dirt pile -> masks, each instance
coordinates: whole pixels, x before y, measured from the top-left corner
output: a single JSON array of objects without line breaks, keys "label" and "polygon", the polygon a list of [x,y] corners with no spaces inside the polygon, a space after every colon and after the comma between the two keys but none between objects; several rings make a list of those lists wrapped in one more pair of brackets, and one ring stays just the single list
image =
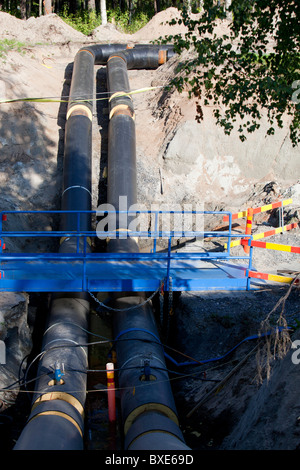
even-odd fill
[{"label": "dirt pile", "polygon": [[35,18],[32,17],[27,20],[21,20],[5,12],[0,12],[0,26],[2,39],[14,39],[17,41],[30,44],[51,43],[49,44],[62,43],[70,41],[75,42],[133,42],[149,42],[171,34],[186,34],[187,28],[183,25],[170,25],[167,23],[174,19],[176,20],[180,18],[180,12],[175,8],[170,8],[159,13],[152,18],[150,22],[134,34],[126,34],[119,30],[114,24],[109,23],[106,25],[97,27],[89,37],[75,30],[64,22],[58,15],[52,14]]},{"label": "dirt pile", "polygon": [[1,39],[14,39],[19,42],[31,44],[52,43],[62,43],[70,41],[84,42],[88,39],[85,35],[75,30],[64,22],[60,17],[55,14],[51,14],[46,16],[42,16],[37,18],[31,17],[27,20],[21,20],[5,12],[0,12],[0,21]]},{"label": "dirt pile", "polygon": [[96,42],[105,43],[127,43],[133,41],[132,36],[134,35],[124,33],[116,28],[115,24],[109,23],[105,24],[107,25],[101,25],[96,28],[91,35],[91,39]]},{"label": "dirt pile", "polygon": [[[152,41],[157,40],[161,37],[164,38],[169,35],[185,35],[188,31],[187,27],[182,24],[169,25],[169,23],[174,20],[177,21],[182,18],[180,12],[177,8],[171,7],[167,9],[158,13],[142,28],[133,35],[134,40],[142,42],[143,41]],[[196,15],[192,14],[192,19],[196,19],[199,15]]]},{"label": "dirt pile", "polygon": [[[104,26],[101,25],[94,30],[91,36],[93,40],[97,40],[101,42],[107,42],[111,41],[120,42],[127,41],[137,43],[148,43],[157,40],[161,37],[164,38],[170,35],[186,34],[189,30],[182,24],[170,25],[169,23],[173,20],[177,21],[182,18],[180,12],[177,8],[171,7],[158,13],[142,28],[133,34],[127,34],[123,33],[113,24],[109,23]],[[193,19],[195,19],[200,15],[192,15]]]}]

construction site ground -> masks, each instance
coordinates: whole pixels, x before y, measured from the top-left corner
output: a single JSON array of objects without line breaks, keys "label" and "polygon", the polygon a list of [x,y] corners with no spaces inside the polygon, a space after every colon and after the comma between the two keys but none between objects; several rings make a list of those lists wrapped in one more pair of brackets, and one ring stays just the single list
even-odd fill
[{"label": "construction site ground", "polygon": [[[291,344],[299,338],[300,312],[299,284],[265,283],[248,291],[183,292],[180,296],[174,295],[174,312],[170,320],[169,353],[178,363],[194,359],[200,364],[184,367],[168,364],[181,427],[188,445],[194,450],[295,450],[300,448],[300,404],[299,397],[300,377],[296,351]],[[175,57],[157,70],[129,70],[131,90],[153,87],[151,91],[133,94],[136,117],[138,196],[140,203],[172,206],[190,204],[195,208],[235,212],[291,198],[292,202],[284,210],[284,224],[300,222],[299,148],[292,147],[288,135],[288,116],[274,136],[266,136],[267,123],[263,120],[260,129],[242,144],[235,133],[228,137],[215,125],[211,109],[205,109],[203,123],[196,122],[196,101],[188,98],[188,92],[164,91],[175,72],[179,57]],[[0,132],[0,201],[2,210],[47,210],[59,208],[61,195],[65,116],[75,54],[83,44],[106,43],[148,43],[164,35],[185,33],[184,26],[171,26],[165,23],[178,15],[178,10],[171,8],[154,17],[144,28],[133,35],[122,34],[114,25],[100,26],[89,38],[68,27],[56,14],[22,21],[0,11],[1,38],[22,42],[1,55],[0,100],[7,101],[19,98],[20,102],[0,102],[1,127]],[[106,83],[105,67],[96,66],[95,71],[97,101],[94,109],[93,136],[93,208],[105,202],[106,186],[108,112],[105,97]],[[275,274],[288,272],[295,277],[300,270],[299,254],[255,248],[253,252],[253,265],[256,271]],[[12,446],[24,423],[23,404],[18,407],[21,398],[6,395],[0,399],[2,413],[15,417],[10,441],[4,440],[4,449]],[[278,227],[278,209],[254,216],[253,234]],[[41,310],[35,295],[24,302],[28,325],[28,337],[39,325]],[[269,237],[267,241],[299,247],[299,228]],[[1,302],[1,314],[9,316],[5,305],[12,303],[11,311],[16,311],[13,301],[18,305],[21,299],[5,294]],[[209,218],[205,224],[209,231],[223,226],[222,219]],[[218,249],[223,240],[204,241],[205,249]],[[234,229],[240,234],[245,230],[245,219],[235,220]],[[278,337],[265,335],[278,326],[286,331]],[[33,97],[51,98],[50,102],[21,101]],[[54,250],[53,242],[49,241],[38,248],[44,251]],[[31,229],[36,222],[28,218],[21,229]],[[243,253],[243,246],[232,248],[233,253]],[[227,23],[220,23],[220,33],[227,30]],[[6,248],[23,250],[22,244]],[[22,327],[17,325],[19,337]],[[26,346],[30,350],[30,340]]]}]

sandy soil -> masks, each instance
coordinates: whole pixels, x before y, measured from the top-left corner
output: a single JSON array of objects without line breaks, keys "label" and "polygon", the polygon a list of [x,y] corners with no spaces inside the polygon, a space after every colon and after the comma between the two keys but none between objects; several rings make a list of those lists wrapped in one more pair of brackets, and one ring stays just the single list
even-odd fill
[{"label": "sandy soil", "polygon": [[[193,449],[299,449],[299,399],[298,394],[299,366],[291,361],[292,349],[282,360],[276,355],[271,360],[271,378],[267,381],[265,368],[262,383],[257,382],[259,371],[256,346],[257,340],[241,341],[260,332],[261,323],[288,292],[284,312],[289,325],[298,326],[300,309],[299,288],[295,287],[289,292],[289,286],[266,283],[262,289],[238,293],[223,292],[183,293],[175,303],[175,314],[171,322],[173,347],[198,360],[211,359],[224,355],[242,341],[240,346],[222,360],[198,367],[196,376],[193,368],[181,370],[190,377],[173,380],[174,390],[182,425],[187,442]],[[165,95],[159,88],[150,97],[142,94],[135,97],[139,183],[139,194],[142,200],[160,202],[174,200],[196,201],[205,195],[214,207],[236,211],[292,197],[294,202],[285,210],[285,223],[299,222],[300,200],[300,184],[296,170],[284,173],[288,160],[296,166],[296,154],[287,146],[285,133],[274,143],[276,158],[268,162],[273,171],[279,163],[278,148],[285,148],[285,167],[280,167],[277,174],[288,175],[280,181],[271,179],[277,173],[271,172],[245,180],[238,171],[235,183],[224,171],[224,159],[219,159],[213,171],[216,179],[208,179],[197,186],[190,178],[194,171],[202,172],[187,159],[184,168],[180,166],[175,152],[170,154],[170,143],[180,126],[195,120],[195,102],[187,99],[187,93]],[[67,96],[71,82],[73,57],[81,44],[97,42],[147,42],[172,33],[186,33],[181,25],[176,31],[165,23],[178,15],[177,9],[171,8],[158,14],[144,28],[133,35],[124,35],[112,25],[97,28],[89,38],[73,30],[55,15],[22,21],[2,12],[0,16],[1,38],[15,39],[28,45],[22,52],[10,51],[2,58],[0,78],[0,99],[8,99],[18,97],[47,96],[56,97]],[[51,209],[59,205],[60,195],[65,115],[66,103],[35,104],[29,103],[1,104],[0,158],[1,206],[7,209]],[[99,195],[106,187],[105,175],[107,134],[107,111],[100,104],[94,114],[94,125],[100,129],[93,137],[93,203],[97,207]],[[256,269],[271,273],[281,270],[299,270],[299,257],[283,252],[255,250],[253,262]],[[153,85],[159,87],[171,78],[176,58],[173,63],[164,65],[159,71],[130,71],[129,76],[132,89]],[[255,234],[278,226],[278,213],[274,212],[256,217]],[[299,229],[268,239],[279,243],[299,246]],[[266,144],[265,138],[261,133],[256,148],[251,140],[245,153],[250,161],[254,153],[259,156]],[[209,119],[203,132],[212,132],[212,137],[206,149],[216,140],[216,132]],[[223,190],[214,185],[214,194],[210,193],[212,182],[220,180],[221,176],[227,185]],[[272,315],[271,325],[277,325],[283,301]],[[105,86],[105,72],[99,67],[96,72],[101,86]],[[262,357],[266,360],[265,343],[259,342]],[[297,328],[290,336],[289,347],[298,334]],[[240,183],[239,194],[235,194],[234,187],[238,179]],[[221,139],[218,144],[220,155],[225,142]],[[189,416],[194,407],[203,398],[203,403]],[[228,168],[234,167],[234,161],[227,159]],[[253,166],[263,165],[259,159],[252,162]],[[39,220],[40,225],[46,226],[50,221]],[[243,164],[245,150],[239,150]],[[226,30],[226,24],[220,24],[220,31]],[[237,247],[235,252],[239,254],[243,248]],[[220,388],[212,389],[221,381]],[[245,230],[242,224],[236,230]],[[210,153],[208,161],[214,161]],[[101,162],[98,154],[101,147]],[[231,376],[222,383],[231,371]]]}]

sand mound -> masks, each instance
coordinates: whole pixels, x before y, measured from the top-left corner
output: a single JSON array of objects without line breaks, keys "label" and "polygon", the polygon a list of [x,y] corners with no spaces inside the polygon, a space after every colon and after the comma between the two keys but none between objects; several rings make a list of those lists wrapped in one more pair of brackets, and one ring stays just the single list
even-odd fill
[{"label": "sand mound", "polygon": [[115,25],[109,23],[104,26],[100,26],[94,30],[90,38],[67,25],[58,15],[54,14],[38,17],[32,17],[27,20],[22,20],[4,12],[0,12],[0,27],[2,39],[14,39],[18,41],[32,44],[41,43],[61,43],[69,41],[78,42],[85,42],[89,40],[103,42],[149,42],[168,35],[185,34],[188,29],[183,25],[170,25],[167,23],[174,19],[178,20],[181,16],[180,10],[172,7],[160,12],[151,19],[149,23],[134,34],[125,34],[118,30]]},{"label": "sand mound", "polygon": [[[183,24],[179,25],[171,25],[167,23],[173,20],[178,20],[182,17],[180,12],[177,8],[172,7],[160,12],[153,17],[147,24],[133,35],[135,40],[140,41],[149,41],[159,39],[159,37],[164,37],[169,35],[184,34],[188,32],[188,30]],[[195,19],[199,17],[199,15],[195,15],[191,15],[192,19]]]},{"label": "sand mound", "polygon": [[[112,24],[108,24],[105,26],[100,26],[93,31],[93,39],[98,40],[102,42],[107,41],[114,41],[119,42],[126,41],[147,43],[151,41],[159,39],[161,37],[165,37],[169,35],[185,34],[189,31],[183,24],[179,25],[177,24],[173,25],[167,24],[173,20],[178,20],[182,17],[180,12],[177,8],[171,7],[158,13],[142,28],[134,34],[126,34],[121,32]],[[199,17],[199,15],[191,15],[194,20]]]},{"label": "sand mound", "polygon": [[[151,41],[171,35],[186,34],[189,30],[182,24],[169,25],[168,23],[173,20],[179,20],[181,17],[181,13],[177,8],[171,7],[158,13],[142,28],[134,34],[126,34],[118,30],[116,26],[112,24],[102,25],[95,29],[91,36],[84,35],[65,23],[60,17],[54,14],[38,17],[32,17],[27,20],[21,20],[7,13],[0,12],[0,21],[1,39],[13,39],[33,45],[39,43],[55,44],[69,42],[99,42],[103,43],[107,42],[114,43],[127,42],[147,43]],[[200,15],[192,15],[192,19],[197,19]]]},{"label": "sand mound", "polygon": [[53,14],[36,18],[32,17],[27,20],[22,20],[4,12],[0,12],[0,21],[1,39],[14,39],[18,41],[34,44],[39,43],[60,43],[68,41],[86,41],[87,37],[83,34],[75,30],[64,22],[60,17],[55,14]]},{"label": "sand mound", "polygon": [[132,36],[134,35],[122,33],[123,32],[119,31],[115,25],[111,23],[107,23],[107,25],[101,25],[94,30],[92,36],[93,40],[96,41],[100,41],[101,43],[106,42],[115,42],[120,43],[125,42],[132,41]]}]

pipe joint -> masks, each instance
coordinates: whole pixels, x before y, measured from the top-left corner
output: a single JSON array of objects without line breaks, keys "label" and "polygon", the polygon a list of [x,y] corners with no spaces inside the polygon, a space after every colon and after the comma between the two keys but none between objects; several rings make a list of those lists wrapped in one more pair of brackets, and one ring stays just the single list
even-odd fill
[{"label": "pipe joint", "polygon": [[[141,405],[136,407],[127,417],[124,423],[124,432],[125,436],[126,436],[134,422],[139,418],[143,418],[143,416],[148,415],[148,412],[151,412],[155,414],[155,419],[159,414],[159,417],[166,417],[169,421],[174,423],[176,429],[179,425],[178,419],[175,412],[170,408],[168,406],[161,403],[153,403],[145,403]],[[152,427],[153,429],[153,424]]]},{"label": "pipe joint", "polygon": [[77,399],[72,395],[65,392],[56,391],[43,394],[38,397],[33,404],[32,409],[32,413],[39,405],[46,403],[48,407],[53,407],[51,402],[55,403],[55,406],[61,405],[66,403],[70,406],[77,411],[83,420],[84,414],[84,410],[83,406],[78,399]]},{"label": "pipe joint", "polygon": [[84,418],[78,409],[64,399],[54,399],[50,398],[40,402],[34,406],[29,417],[25,428],[21,434],[14,449],[17,450],[79,450],[83,448]]},{"label": "pipe joint", "polygon": [[167,446],[168,440],[176,438],[180,443],[184,443],[184,438],[182,433],[177,424],[166,416],[156,411],[148,411],[142,415],[138,416],[132,424],[125,437],[125,441],[124,445],[125,449],[130,450],[132,446],[138,446],[138,440],[144,436],[150,440],[152,436],[149,434],[163,433],[163,443]]},{"label": "pipe joint", "polygon": [[29,418],[29,421],[38,417],[47,415],[54,416],[60,416],[70,421],[77,429],[82,437],[84,430],[84,416],[83,412],[80,413],[77,408],[72,405],[71,403],[61,399],[57,399],[53,400],[49,400],[43,401],[37,405],[33,407],[32,412]]},{"label": "pipe joint", "polygon": [[73,104],[68,110],[66,117],[66,121],[67,120],[72,116],[84,116],[88,118],[89,118],[90,122],[91,120],[92,122],[93,116],[92,110],[91,110],[88,105],[80,104]]},{"label": "pipe joint", "polygon": [[132,108],[131,107],[125,104],[118,104],[120,105],[115,105],[111,110],[109,116],[110,121],[114,116],[119,116],[123,115],[124,116],[128,116],[134,120],[135,120],[135,114]]},{"label": "pipe joint", "polygon": [[[115,59],[120,59],[124,61],[127,66],[127,61],[125,56],[121,50],[118,54],[111,55],[108,59],[107,62],[108,65],[109,63],[109,62]],[[130,49],[125,49],[128,50]]]}]

